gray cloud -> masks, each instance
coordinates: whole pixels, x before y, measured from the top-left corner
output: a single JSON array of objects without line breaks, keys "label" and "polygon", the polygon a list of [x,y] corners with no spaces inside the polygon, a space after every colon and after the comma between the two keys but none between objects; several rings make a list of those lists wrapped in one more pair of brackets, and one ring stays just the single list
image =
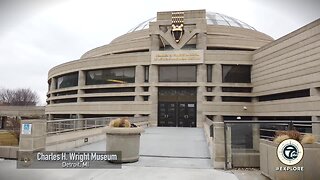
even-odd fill
[{"label": "gray cloud", "polygon": [[46,9],[47,8],[51,6],[57,5],[68,0],[1,0],[0,3],[0,35],[6,32],[15,27],[21,23],[26,19],[27,19],[32,16],[36,13]]}]

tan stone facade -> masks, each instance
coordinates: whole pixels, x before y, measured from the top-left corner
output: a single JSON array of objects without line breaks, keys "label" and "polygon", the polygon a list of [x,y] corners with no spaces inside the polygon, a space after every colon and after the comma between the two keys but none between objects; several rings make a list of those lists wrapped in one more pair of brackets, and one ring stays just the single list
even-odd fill
[{"label": "tan stone facade", "polygon": [[[196,92],[196,126],[200,127],[206,117],[212,117],[216,121],[223,121],[224,116],[249,116],[255,119],[261,116],[307,116],[319,121],[320,111],[320,71],[319,66],[320,46],[320,20],[316,21],[275,41],[267,35],[252,29],[222,25],[209,24],[207,19],[205,10],[195,10],[193,11],[184,11],[184,33],[178,44],[171,35],[172,12],[158,12],[156,20],[149,23],[149,28],[131,32],[114,39],[111,43],[86,52],[79,60],[71,61],[57,66],[51,69],[48,76],[49,87],[46,112],[50,119],[70,117],[94,117],[118,115],[139,116],[149,116],[153,125],[158,125],[159,111],[159,88],[194,88]],[[134,67],[135,83],[118,83],[87,85],[88,70],[89,71],[120,67]],[[196,69],[196,82],[160,82],[159,77],[159,68],[164,65],[194,65]],[[223,65],[239,66],[248,64],[251,68],[251,83],[241,83],[223,82]],[[304,90],[300,93],[310,92],[310,96],[306,95],[300,98],[284,99],[273,101],[268,101],[268,95],[290,92]],[[58,78],[69,73],[76,73],[78,77],[77,85],[64,88],[57,88]],[[251,92],[231,92],[238,91],[231,88],[247,88]],[[129,97],[130,100],[120,101],[111,99],[126,99],[120,97]],[[148,80],[145,79],[146,67],[148,68]],[[109,89],[123,89],[116,92]],[[207,80],[209,75],[213,80]],[[209,68],[212,73],[208,75]],[[265,99],[265,102],[258,99]]]}]

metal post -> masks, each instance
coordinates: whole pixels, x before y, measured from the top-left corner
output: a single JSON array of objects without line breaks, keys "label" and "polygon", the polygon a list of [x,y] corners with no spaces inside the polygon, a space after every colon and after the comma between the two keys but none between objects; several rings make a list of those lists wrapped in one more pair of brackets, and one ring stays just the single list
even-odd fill
[{"label": "metal post", "polygon": [[289,130],[293,130],[293,121],[291,119],[289,125]]},{"label": "metal post", "polygon": [[227,126],[226,128],[226,123],[224,123],[224,149],[225,159],[225,163],[224,170],[227,170],[228,169],[227,164],[228,164],[227,159],[227,154],[228,156],[227,151],[227,141],[226,143],[227,139],[227,136],[226,138],[227,134],[226,132]]},{"label": "metal post", "polygon": [[62,126],[61,123],[63,123],[59,121],[58,126],[59,132],[60,132],[62,128],[60,127]]}]

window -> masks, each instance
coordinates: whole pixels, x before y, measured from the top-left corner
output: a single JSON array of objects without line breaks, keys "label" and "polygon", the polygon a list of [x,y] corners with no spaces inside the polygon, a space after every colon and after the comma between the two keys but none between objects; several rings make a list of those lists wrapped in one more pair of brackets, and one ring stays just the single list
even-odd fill
[{"label": "window", "polygon": [[77,94],[78,91],[76,90],[72,91],[65,91],[52,94],[55,96],[59,96],[72,95]]},{"label": "window", "polygon": [[213,87],[209,86],[207,86],[206,89],[207,92],[212,92],[213,91]]},{"label": "window", "polygon": [[230,92],[245,93],[251,93],[252,89],[251,87],[222,87],[222,92]]},{"label": "window", "polygon": [[206,101],[213,101],[213,96],[206,96]]},{"label": "window", "polygon": [[149,66],[144,66],[144,82],[149,82]]},{"label": "window", "polygon": [[274,100],[289,99],[295,98],[308,97],[310,96],[310,90],[308,89],[303,89],[305,90],[301,90],[288,92],[274,94],[262,96],[259,96],[258,99],[260,101],[270,101]]},{"label": "window", "polygon": [[244,97],[230,96],[223,96],[222,98],[222,102],[251,102],[251,97]]},{"label": "window", "polygon": [[159,66],[159,82],[196,82],[196,66],[192,65],[187,65],[189,66]]},{"label": "window", "polygon": [[207,47],[207,50],[221,50],[236,51],[254,51],[255,49],[244,48],[240,48],[226,47]]},{"label": "window", "polygon": [[134,98],[134,96],[113,96],[109,97],[92,97],[84,98],[84,102],[95,102],[110,101],[134,101],[135,96]]},{"label": "window", "polygon": [[148,101],[149,97],[150,96],[143,96],[143,101]]},{"label": "window", "polygon": [[65,119],[71,119],[71,114],[53,114],[53,118],[54,120]]},{"label": "window", "polygon": [[122,92],[134,92],[135,90],[135,88],[133,87],[124,87],[122,88],[112,88],[96,89],[88,89],[84,90],[86,94],[87,93],[107,93]]},{"label": "window", "polygon": [[159,88],[158,91],[158,101],[161,102],[196,102],[197,100],[197,93],[196,88],[169,88],[163,87],[165,88]]},{"label": "window", "polygon": [[149,90],[149,87],[143,87],[143,91],[146,92],[150,91]]},{"label": "window", "polygon": [[222,65],[222,81],[225,83],[251,83],[251,66],[249,65]]},{"label": "window", "polygon": [[123,68],[116,68],[104,69],[88,71],[86,73],[86,85],[108,84],[119,84],[134,83],[135,81],[135,68],[133,67],[127,67]]},{"label": "window", "polygon": [[207,65],[207,82],[212,82],[212,65]]},{"label": "window", "polygon": [[72,73],[64,75],[57,77],[57,80],[56,85],[57,89],[70,87],[77,86],[78,86],[78,72],[74,72],[76,73]]},{"label": "window", "polygon": [[66,103],[73,103],[77,102],[77,98],[69,98],[67,99],[63,99],[53,100],[54,105],[55,104]]}]

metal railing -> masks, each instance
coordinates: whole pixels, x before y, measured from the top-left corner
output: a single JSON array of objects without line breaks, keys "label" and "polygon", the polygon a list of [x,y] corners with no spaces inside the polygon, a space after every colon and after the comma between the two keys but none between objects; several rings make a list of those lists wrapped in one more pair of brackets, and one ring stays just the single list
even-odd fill
[{"label": "metal railing", "polygon": [[[97,128],[108,126],[110,122],[111,121],[120,117],[104,117],[102,118],[89,118],[73,119],[69,119],[51,120],[47,121],[47,135],[58,134],[68,132],[83,130]],[[148,122],[149,117],[145,116],[147,117],[129,117],[130,122],[133,123]]]},{"label": "metal railing", "polygon": [[270,140],[274,138],[274,136],[265,136],[261,135],[261,132],[266,131],[272,132],[273,134],[277,131],[282,130],[296,130],[300,132],[302,134],[304,134],[304,132],[299,131],[299,127],[311,128],[315,124],[319,124],[320,126],[320,121],[308,121],[288,120],[259,120],[255,121],[243,120],[231,121],[226,120],[225,122],[224,120],[224,143],[225,163],[224,167],[226,171],[228,168],[228,164],[227,137],[227,132],[228,126],[234,125],[247,124],[254,125],[252,124],[257,124],[261,125],[262,124],[266,125],[271,125],[274,127],[278,127],[273,129],[263,128],[259,128],[260,136],[260,138],[264,139],[268,139]]}]

